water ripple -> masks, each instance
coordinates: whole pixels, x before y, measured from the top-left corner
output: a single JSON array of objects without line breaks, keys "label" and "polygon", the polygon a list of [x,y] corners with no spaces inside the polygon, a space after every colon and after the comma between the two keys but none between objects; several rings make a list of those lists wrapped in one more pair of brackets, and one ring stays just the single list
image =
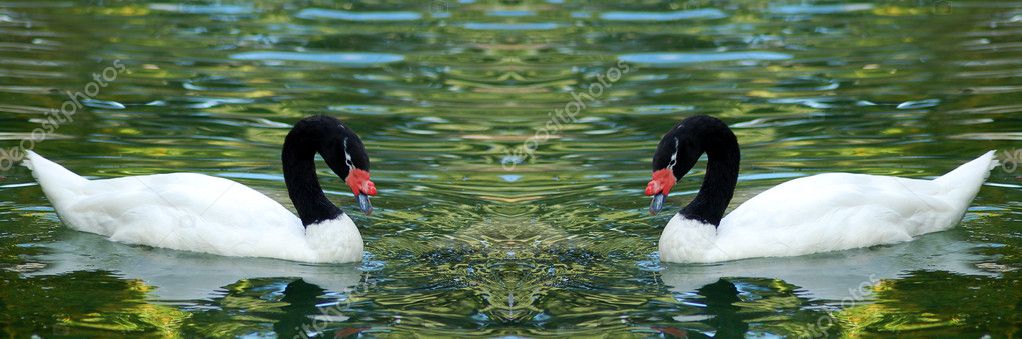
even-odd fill
[{"label": "water ripple", "polygon": [[605,12],[600,14],[601,19],[609,21],[649,21],[653,22],[660,21],[670,21],[700,19],[719,19],[728,17],[724,12],[713,8],[704,8],[706,9],[688,10],[669,12]]},{"label": "water ripple", "polygon": [[624,54],[618,57],[622,61],[648,65],[659,67],[669,67],[687,64],[700,63],[730,61],[761,61],[784,60],[793,58],[792,55],[783,53],[762,51],[748,51],[744,52],[724,52],[684,53],[682,52],[674,53],[667,52],[653,53]]},{"label": "water ripple", "polygon": [[415,12],[406,11],[384,12],[357,12],[312,8],[300,10],[295,16],[304,19],[330,19],[350,21],[379,22],[414,21],[422,19],[422,14]]},{"label": "water ripple", "polygon": [[242,60],[249,60],[264,61],[268,60],[297,61],[323,63],[336,64],[351,67],[371,67],[383,64],[399,62],[405,60],[404,56],[396,54],[384,53],[340,52],[295,52],[273,51],[255,51],[251,52],[244,52],[231,55],[231,59]]}]

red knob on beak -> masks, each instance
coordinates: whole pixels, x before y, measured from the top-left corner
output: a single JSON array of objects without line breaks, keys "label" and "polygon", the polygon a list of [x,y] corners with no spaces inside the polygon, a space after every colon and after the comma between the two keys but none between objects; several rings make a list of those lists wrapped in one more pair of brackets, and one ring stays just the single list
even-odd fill
[{"label": "red knob on beak", "polygon": [[653,172],[653,179],[649,182],[645,191],[645,194],[653,197],[650,207],[650,214],[653,215],[657,214],[662,208],[667,196],[677,181],[671,170],[666,168]]},{"label": "red knob on beak", "polygon": [[370,172],[356,168],[352,168],[349,172],[348,177],[344,180],[354,194],[361,210],[368,215],[372,213],[373,209],[368,197],[377,195],[377,190],[374,183],[370,179]]},{"label": "red knob on beak", "polygon": [[645,193],[648,197],[657,194],[662,194],[667,195],[676,183],[677,180],[670,169],[666,168],[653,172],[652,179],[648,184]]},{"label": "red knob on beak", "polygon": [[353,168],[350,171],[345,181],[354,194],[367,194],[373,196],[377,193],[375,185],[370,179],[370,173],[364,170]]}]

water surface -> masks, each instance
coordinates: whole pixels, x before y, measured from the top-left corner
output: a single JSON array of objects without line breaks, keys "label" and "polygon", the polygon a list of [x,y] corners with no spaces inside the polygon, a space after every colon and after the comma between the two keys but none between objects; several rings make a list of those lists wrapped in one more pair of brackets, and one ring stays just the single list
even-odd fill
[{"label": "water surface", "polygon": [[[930,179],[991,149],[1010,151],[1022,148],[1022,2],[892,1],[846,4],[819,1],[759,2],[645,2],[627,5],[598,1],[210,1],[173,2],[68,0],[0,3],[0,145],[7,151],[62,114],[65,119],[34,149],[90,178],[193,171],[237,180],[289,205],[279,165],[279,147],[291,124],[309,114],[335,115],[359,132],[372,158],[374,180],[380,190],[372,217],[352,213],[366,240],[366,261],[356,265],[315,265],[265,259],[229,258],[114,243],[63,227],[27,170],[19,167],[0,173],[0,332],[10,336],[207,336],[292,337],[298,334],[345,337],[466,336],[705,337],[774,336],[1018,336],[1022,327],[1022,203],[1022,172],[997,168],[959,227],[903,244],[791,258],[755,259],[708,265],[660,264],[656,254],[658,235],[672,213],[649,217],[643,190],[650,176],[649,161],[658,139],[676,121],[695,114],[712,114],[732,125],[743,148],[741,176],[733,207],[773,184],[831,170]],[[667,204],[679,207],[693,197],[704,172],[700,164],[679,185]],[[348,211],[357,208],[341,183],[321,171],[330,197]]]}]

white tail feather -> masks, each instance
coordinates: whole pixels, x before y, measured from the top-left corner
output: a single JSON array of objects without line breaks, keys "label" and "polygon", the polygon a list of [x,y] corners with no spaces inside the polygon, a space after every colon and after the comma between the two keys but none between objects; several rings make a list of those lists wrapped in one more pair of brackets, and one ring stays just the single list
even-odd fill
[{"label": "white tail feather", "polygon": [[86,184],[88,180],[47,159],[32,151],[27,151],[26,157],[21,164],[30,169],[33,176],[43,189],[44,192],[53,204],[57,204],[64,197]]},{"label": "white tail feather", "polygon": [[954,170],[934,180],[934,182],[939,183],[948,189],[947,194],[951,195],[954,201],[961,201],[967,206],[976,196],[980,188],[989,176],[992,169],[996,167],[999,163],[996,157],[995,151],[989,151],[976,159],[960,166]]},{"label": "white tail feather", "polygon": [[989,151],[976,159],[960,166],[954,170],[936,179],[938,181],[944,183],[959,183],[980,181],[981,182],[988,178],[991,170],[996,167],[999,163],[996,158],[995,151]]}]

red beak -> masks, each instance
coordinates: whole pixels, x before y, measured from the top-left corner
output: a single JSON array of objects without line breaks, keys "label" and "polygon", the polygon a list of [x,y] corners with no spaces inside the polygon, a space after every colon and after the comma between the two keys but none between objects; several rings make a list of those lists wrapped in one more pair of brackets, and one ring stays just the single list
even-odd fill
[{"label": "red beak", "polygon": [[377,193],[375,185],[370,179],[370,172],[355,168],[350,170],[349,174],[345,181],[354,194],[366,194],[374,197]]},{"label": "red beak", "polygon": [[667,196],[674,185],[677,181],[671,170],[666,168],[653,172],[653,179],[648,183],[645,194],[653,197],[649,210],[651,215],[656,215],[662,208]]},{"label": "red beak", "polygon": [[645,193],[648,196],[652,196],[658,194],[662,194],[667,195],[676,183],[677,180],[670,169],[666,168],[653,172],[652,179],[648,184]]},{"label": "red beak", "polygon": [[354,168],[349,171],[348,177],[344,180],[354,194],[361,210],[368,215],[372,214],[373,209],[368,196],[374,196],[378,193],[374,183],[370,179],[370,172],[363,170]]}]

